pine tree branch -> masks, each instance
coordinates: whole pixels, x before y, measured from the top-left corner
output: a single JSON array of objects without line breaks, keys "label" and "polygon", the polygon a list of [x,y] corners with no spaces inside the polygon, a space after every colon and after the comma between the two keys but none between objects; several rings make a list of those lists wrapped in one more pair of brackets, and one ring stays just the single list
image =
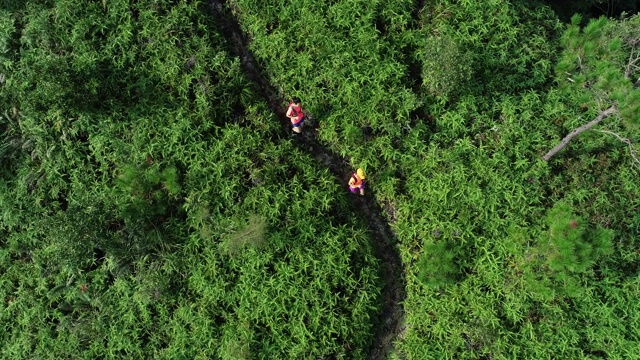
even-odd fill
[{"label": "pine tree branch", "polygon": [[588,123],[581,126],[575,129],[562,139],[561,142],[552,149],[546,154],[541,158],[545,161],[548,161],[555,155],[560,151],[565,148],[572,139],[580,134],[585,131],[590,129],[596,125],[609,116],[617,112],[616,106],[614,105],[603,111],[593,120]]},{"label": "pine tree branch", "polygon": [[630,152],[631,156],[635,162],[637,167],[640,168],[640,160],[638,157],[637,152],[633,147],[633,145],[629,139],[621,137],[620,135],[614,132],[606,130],[594,130],[598,132],[612,135],[619,139],[622,142],[628,145]]}]

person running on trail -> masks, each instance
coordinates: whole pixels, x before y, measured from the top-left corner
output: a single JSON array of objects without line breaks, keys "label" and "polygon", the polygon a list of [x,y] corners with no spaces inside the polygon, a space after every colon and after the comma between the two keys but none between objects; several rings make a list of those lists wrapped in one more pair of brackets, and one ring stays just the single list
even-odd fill
[{"label": "person running on trail", "polygon": [[296,133],[301,133],[302,129],[305,119],[305,115],[301,106],[301,101],[298,97],[293,97],[291,102],[289,103],[288,108],[286,115],[291,121],[293,128],[292,130]]},{"label": "person running on trail", "polygon": [[365,195],[364,194],[364,186],[366,177],[364,172],[362,168],[358,168],[356,172],[352,174],[350,179],[348,183],[351,193],[355,193],[359,191],[361,196]]}]

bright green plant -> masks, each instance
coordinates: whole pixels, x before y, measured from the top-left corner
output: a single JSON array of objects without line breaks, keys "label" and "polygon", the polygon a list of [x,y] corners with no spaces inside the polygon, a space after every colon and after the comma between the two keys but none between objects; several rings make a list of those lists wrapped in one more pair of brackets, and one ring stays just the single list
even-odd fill
[{"label": "bright green plant", "polygon": [[420,270],[419,277],[420,281],[430,286],[445,285],[456,281],[460,276],[460,267],[456,263],[456,259],[462,254],[457,254],[446,241],[441,241],[431,245],[424,246],[424,251],[425,255],[421,257],[418,266]]},{"label": "bright green plant", "polygon": [[559,202],[548,212],[547,221],[549,223],[548,244],[544,241],[541,245],[547,255],[547,263],[550,268],[557,271],[582,272],[592,267],[595,261],[602,256],[610,254],[612,250],[613,231],[605,229],[589,230],[584,220],[572,213],[571,209],[567,204]]},{"label": "bright green plant", "polygon": [[471,80],[473,66],[469,50],[465,51],[458,45],[447,35],[427,37],[424,47],[419,54],[419,58],[423,59],[422,64],[422,73],[421,73],[423,85],[430,94],[443,97],[455,96],[455,92],[465,88],[467,82]]}]

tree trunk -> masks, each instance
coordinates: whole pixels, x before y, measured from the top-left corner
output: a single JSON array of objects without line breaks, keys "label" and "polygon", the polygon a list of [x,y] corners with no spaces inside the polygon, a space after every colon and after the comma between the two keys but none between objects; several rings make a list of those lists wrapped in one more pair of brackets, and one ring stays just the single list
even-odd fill
[{"label": "tree trunk", "polygon": [[541,158],[545,161],[548,161],[555,155],[560,151],[565,148],[572,139],[583,132],[590,129],[599,123],[603,120],[617,111],[616,105],[614,105],[603,111],[593,120],[588,123],[581,126],[575,129],[562,139],[561,142]]}]

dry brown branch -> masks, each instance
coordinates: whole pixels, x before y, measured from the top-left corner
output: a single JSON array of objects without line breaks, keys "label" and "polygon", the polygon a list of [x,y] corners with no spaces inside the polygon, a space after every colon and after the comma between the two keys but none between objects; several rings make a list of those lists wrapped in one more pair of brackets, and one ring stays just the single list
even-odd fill
[{"label": "dry brown branch", "polygon": [[562,139],[561,142],[552,149],[546,154],[541,158],[545,161],[548,161],[555,155],[560,151],[565,148],[572,139],[580,134],[585,131],[590,129],[596,125],[609,116],[617,112],[616,106],[614,105],[605,110],[601,111],[599,115],[593,120],[588,123],[581,126],[575,129]]},{"label": "dry brown branch", "polygon": [[634,64],[636,64],[636,62],[640,61],[640,53],[636,53],[635,56],[636,56],[634,60],[634,57],[635,47],[631,49],[631,51],[630,56],[626,67],[624,75],[626,79],[630,79],[631,75],[633,71],[638,69],[638,66]]}]

